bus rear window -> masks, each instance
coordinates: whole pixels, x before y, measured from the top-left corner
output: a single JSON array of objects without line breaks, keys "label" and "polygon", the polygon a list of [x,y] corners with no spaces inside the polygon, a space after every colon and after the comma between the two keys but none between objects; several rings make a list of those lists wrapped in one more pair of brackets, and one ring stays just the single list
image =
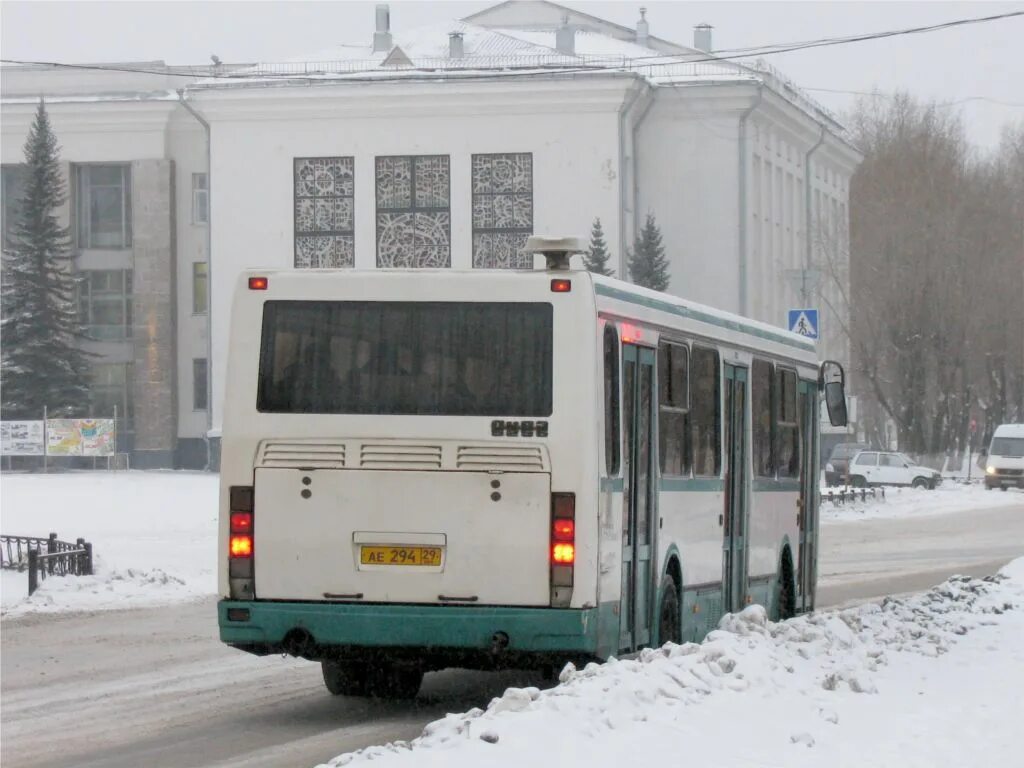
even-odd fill
[{"label": "bus rear window", "polygon": [[550,416],[552,411],[552,304],[545,303],[267,301],[264,306],[257,403],[259,412],[281,413],[500,416]]}]

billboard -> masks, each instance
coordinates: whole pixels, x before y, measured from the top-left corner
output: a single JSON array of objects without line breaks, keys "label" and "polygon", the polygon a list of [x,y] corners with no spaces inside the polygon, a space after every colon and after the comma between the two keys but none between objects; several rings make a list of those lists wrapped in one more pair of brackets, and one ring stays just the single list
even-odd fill
[{"label": "billboard", "polygon": [[46,421],[0,421],[0,454],[8,456],[65,456],[106,457],[116,455],[116,429],[114,419],[51,419]]},{"label": "billboard", "polygon": [[0,454],[8,456],[43,456],[45,447],[44,434],[45,436],[44,421],[8,421],[0,422]]},{"label": "billboard", "polygon": [[83,419],[77,420],[81,436],[82,456],[112,456],[115,452],[115,422],[111,419]]},{"label": "billboard", "polygon": [[76,419],[52,419],[46,421],[46,452],[48,456],[82,456],[82,438]]}]

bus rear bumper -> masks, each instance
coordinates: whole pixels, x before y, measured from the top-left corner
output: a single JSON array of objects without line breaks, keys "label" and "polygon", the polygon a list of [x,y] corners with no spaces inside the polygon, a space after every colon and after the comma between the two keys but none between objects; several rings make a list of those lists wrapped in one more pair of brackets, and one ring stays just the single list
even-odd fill
[{"label": "bus rear bumper", "polygon": [[434,668],[457,666],[480,668],[526,666],[548,658],[560,660],[589,660],[598,654],[598,609],[570,609],[384,604],[370,604],[221,600],[218,606],[220,637],[224,643],[255,654],[285,653],[314,660],[350,658],[366,659],[383,654],[392,660],[407,658]]}]

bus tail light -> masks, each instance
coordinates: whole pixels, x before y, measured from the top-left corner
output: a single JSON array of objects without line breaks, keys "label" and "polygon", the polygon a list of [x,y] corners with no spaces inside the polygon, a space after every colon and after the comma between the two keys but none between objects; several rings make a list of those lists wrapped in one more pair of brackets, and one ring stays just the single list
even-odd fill
[{"label": "bus tail light", "polygon": [[553,493],[551,503],[552,509],[550,547],[551,570],[550,593],[552,607],[568,607],[571,601],[574,578],[574,567],[576,554],[575,545],[575,495],[571,493]]},{"label": "bus tail light", "polygon": [[229,490],[229,503],[230,507],[228,552],[230,595],[232,599],[249,600],[254,599],[254,488],[250,486],[232,486]]}]

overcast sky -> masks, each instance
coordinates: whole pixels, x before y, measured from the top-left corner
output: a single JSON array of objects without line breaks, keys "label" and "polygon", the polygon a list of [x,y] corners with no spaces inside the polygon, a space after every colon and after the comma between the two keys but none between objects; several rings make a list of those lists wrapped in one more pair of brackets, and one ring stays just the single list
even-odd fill
[{"label": "overcast sky", "polygon": [[[374,2],[254,2],[246,0],[235,2],[56,2],[5,0],[0,4],[0,52],[3,58],[67,62],[162,61],[173,64],[206,63],[212,53],[227,62],[274,61],[312,54],[339,43],[365,43],[371,39],[374,25]],[[949,107],[961,111],[972,140],[981,147],[995,146],[1004,123],[1024,121],[1024,16],[948,30],[776,55],[767,58],[804,88],[845,91],[908,90],[921,97],[961,103]],[[569,2],[565,5],[633,27],[644,4],[652,34],[686,44],[692,43],[692,26],[706,21],[714,26],[713,48],[730,49],[927,25],[958,19],[1024,10],[1024,2],[723,2]],[[393,32],[449,18],[460,18],[495,3],[469,0],[462,2],[390,2]],[[837,112],[847,108],[855,96],[812,89],[812,95]]]}]

